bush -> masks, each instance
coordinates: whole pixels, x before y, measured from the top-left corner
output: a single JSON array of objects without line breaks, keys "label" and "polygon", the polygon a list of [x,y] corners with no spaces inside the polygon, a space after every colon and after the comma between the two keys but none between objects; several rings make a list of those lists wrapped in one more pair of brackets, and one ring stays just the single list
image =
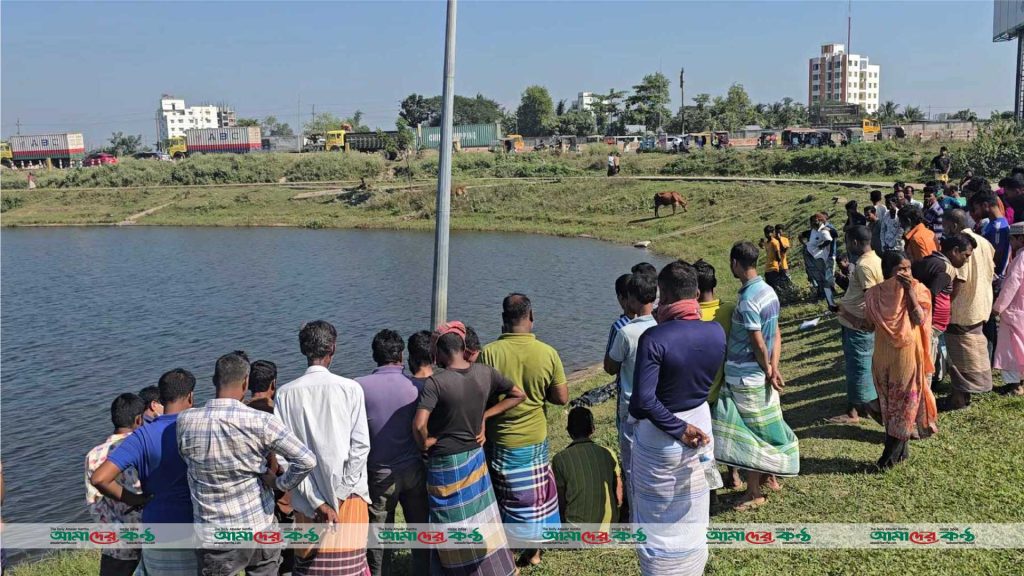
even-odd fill
[{"label": "bush", "polygon": [[918,171],[924,167],[923,157],[911,147],[896,143],[887,142],[854,144],[846,147],[806,149],[794,151],[778,150],[761,150],[741,151],[733,149],[720,150],[698,150],[682,155],[662,168],[659,173],[666,175],[713,175],[722,176],[745,175],[818,175],[867,176],[876,175],[899,176]]},{"label": "bush", "polygon": [[328,153],[312,155],[304,154],[291,164],[284,173],[289,181],[314,181],[353,180],[361,178],[380,178],[385,175],[387,168],[386,162],[378,155],[354,153]]},{"label": "bush", "polygon": [[273,183],[285,176],[286,163],[280,155],[270,154],[204,154],[190,157],[174,166],[171,177],[173,183],[188,185],[248,183]]},{"label": "bush", "polygon": [[961,176],[968,170],[973,170],[974,174],[992,179],[998,179],[1008,174],[1014,167],[1024,165],[1024,129],[1008,122],[994,122],[980,132],[977,138],[952,154],[953,174]]}]

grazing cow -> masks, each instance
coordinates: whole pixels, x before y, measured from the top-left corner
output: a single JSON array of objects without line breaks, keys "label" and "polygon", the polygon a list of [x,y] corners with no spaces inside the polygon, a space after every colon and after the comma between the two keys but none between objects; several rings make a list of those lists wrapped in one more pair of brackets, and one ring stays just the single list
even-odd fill
[{"label": "grazing cow", "polygon": [[676,208],[681,207],[684,212],[686,212],[688,203],[678,192],[661,192],[654,195],[654,202],[655,218],[659,217],[659,207],[672,205],[673,210],[673,216],[676,212]]},{"label": "grazing cow", "polygon": [[462,185],[458,186],[452,186],[452,195],[459,197],[466,195],[466,186]]}]

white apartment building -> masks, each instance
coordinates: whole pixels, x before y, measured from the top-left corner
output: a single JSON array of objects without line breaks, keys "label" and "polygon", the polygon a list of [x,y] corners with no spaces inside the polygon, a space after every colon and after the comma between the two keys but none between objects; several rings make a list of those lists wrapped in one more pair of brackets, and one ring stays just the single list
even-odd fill
[{"label": "white apartment building", "polygon": [[591,110],[596,99],[592,92],[579,92],[576,100],[573,105],[573,108],[579,110]]},{"label": "white apartment building", "polygon": [[879,108],[879,88],[880,66],[869,64],[869,57],[846,53],[844,44],[826,44],[821,47],[821,55],[809,60],[808,79],[808,106],[819,104],[852,104],[863,105],[868,113],[874,113]]},{"label": "white apartment building", "polygon": [[157,112],[157,121],[160,141],[185,135],[185,130],[192,128],[219,128],[218,106],[208,105],[185,107],[185,100],[165,95],[161,99],[159,108]]}]

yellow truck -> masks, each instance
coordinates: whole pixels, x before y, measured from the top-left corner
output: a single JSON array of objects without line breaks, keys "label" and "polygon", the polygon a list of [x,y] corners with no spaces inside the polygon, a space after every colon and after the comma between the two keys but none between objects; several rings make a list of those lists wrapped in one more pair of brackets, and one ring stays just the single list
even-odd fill
[{"label": "yellow truck", "polygon": [[0,163],[7,167],[13,167],[13,155],[12,150],[9,143],[5,142],[0,142]]},{"label": "yellow truck", "polygon": [[166,153],[172,158],[177,160],[187,156],[187,144],[186,137],[183,136],[168,138]]}]

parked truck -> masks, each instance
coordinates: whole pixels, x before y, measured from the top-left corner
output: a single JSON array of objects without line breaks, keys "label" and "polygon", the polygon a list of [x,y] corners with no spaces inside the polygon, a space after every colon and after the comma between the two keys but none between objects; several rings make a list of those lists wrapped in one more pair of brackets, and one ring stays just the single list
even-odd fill
[{"label": "parked truck", "polygon": [[64,168],[80,164],[85,155],[84,139],[82,133],[56,133],[40,135],[12,136],[10,140],[11,161],[14,166],[21,167],[36,165],[43,165]]},{"label": "parked truck", "polygon": [[201,153],[245,153],[262,150],[262,141],[259,127],[227,127],[221,128],[188,129],[185,136],[173,137],[168,140],[166,152],[172,159],[180,159],[192,154]]},{"label": "parked truck", "polygon": [[0,164],[6,167],[11,168],[13,167],[13,155],[10,146],[8,142],[0,142]]}]

